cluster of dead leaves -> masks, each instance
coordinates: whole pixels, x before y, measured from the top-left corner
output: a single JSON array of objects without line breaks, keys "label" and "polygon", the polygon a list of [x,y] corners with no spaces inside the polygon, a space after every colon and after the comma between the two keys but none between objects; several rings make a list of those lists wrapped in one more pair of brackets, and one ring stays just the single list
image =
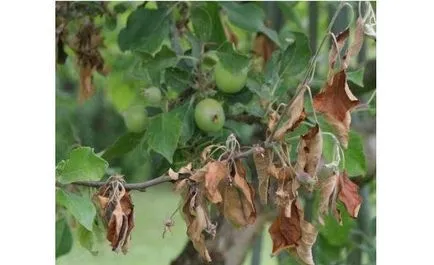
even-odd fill
[{"label": "cluster of dead leaves", "polygon": [[345,172],[340,174],[336,173],[329,177],[321,183],[320,193],[319,216],[319,223],[324,224],[323,216],[331,211],[333,215],[340,224],[342,224],[342,220],[341,215],[337,207],[337,200],[339,199],[344,205],[347,211],[352,218],[357,218],[360,207],[362,202],[362,198],[359,193],[359,187],[355,183],[350,180]]},{"label": "cluster of dead leaves", "polygon": [[[324,118],[334,127],[338,135],[340,141],[343,147],[347,148],[348,144],[348,133],[350,128],[351,118],[351,111],[361,103],[352,93],[349,88],[347,81],[347,71],[349,64],[349,60],[358,54],[363,44],[364,32],[364,23],[362,17],[357,20],[353,43],[351,44],[342,58],[340,56],[342,50],[349,36],[349,28],[337,35],[335,44],[332,47],[329,54],[329,77],[324,87],[321,92],[314,96],[313,101],[314,110],[324,114]],[[338,69],[335,73],[335,67],[338,60],[340,64]]]},{"label": "cluster of dead leaves", "polygon": [[101,186],[97,193],[94,196],[94,200],[99,210],[100,215],[102,218],[107,231],[106,237],[111,243],[112,250],[116,252],[122,251],[125,255],[127,253],[128,247],[131,237],[131,232],[134,227],[134,207],[130,196],[124,185],[124,181],[122,176],[115,175],[110,178],[105,185]]},{"label": "cluster of dead leaves", "polygon": [[210,262],[211,258],[205,244],[205,234],[213,238],[215,237],[217,225],[212,223],[209,216],[209,205],[214,204],[220,213],[229,221],[237,227],[243,227],[254,223],[257,215],[254,200],[255,193],[253,187],[247,182],[246,175],[246,171],[241,160],[236,160],[229,159],[220,161],[210,161],[202,168],[192,171],[190,166],[183,168],[178,172],[171,171],[170,175],[175,176],[181,172],[189,171],[190,177],[178,181],[176,185],[175,189],[182,192],[183,196],[182,213],[187,225],[187,234],[193,243],[194,247],[206,261]]},{"label": "cluster of dead leaves", "polygon": [[101,35],[101,28],[96,26],[90,22],[83,25],[72,40],[69,43],[70,48],[74,51],[77,57],[77,61],[80,71],[80,82],[79,101],[82,102],[92,96],[95,89],[92,80],[92,75],[95,70],[105,76],[109,73],[108,67],[104,64],[104,60],[98,48],[104,47],[103,38]]}]

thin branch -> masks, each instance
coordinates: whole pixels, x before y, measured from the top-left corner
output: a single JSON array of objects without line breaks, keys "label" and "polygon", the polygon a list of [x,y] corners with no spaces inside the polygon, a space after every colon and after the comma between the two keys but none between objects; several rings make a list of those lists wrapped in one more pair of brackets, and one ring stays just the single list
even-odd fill
[{"label": "thin branch", "polygon": [[[134,183],[127,183],[124,185],[125,189],[130,190],[134,190],[143,191],[147,188],[168,182],[173,182],[184,179],[190,177],[190,174],[180,174],[177,180],[173,179],[169,176],[165,174],[159,177],[144,182]],[[98,188],[106,184],[108,182],[100,181],[78,181],[67,184],[59,183],[61,182],[56,181],[56,187],[64,187],[68,185],[74,185],[88,187]],[[233,159],[238,159],[248,157],[256,151],[263,152],[264,148],[260,145],[256,145],[248,150],[237,154],[233,156]],[[268,144],[263,146],[269,146]]]}]

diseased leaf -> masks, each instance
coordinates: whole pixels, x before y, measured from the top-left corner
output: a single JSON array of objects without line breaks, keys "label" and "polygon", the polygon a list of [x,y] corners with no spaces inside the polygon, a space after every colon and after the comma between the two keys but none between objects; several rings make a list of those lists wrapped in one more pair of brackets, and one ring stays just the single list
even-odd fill
[{"label": "diseased leaf", "polygon": [[177,147],[178,143],[181,133],[182,127],[182,123],[178,116],[176,112],[168,112],[159,114],[150,119],[147,132],[145,136],[147,140],[149,148],[150,148],[159,153],[164,157],[171,163],[173,162],[173,155]]},{"label": "diseased leaf", "polygon": [[262,204],[266,205],[268,201],[268,195],[269,181],[270,175],[268,171],[269,166],[272,162],[271,151],[267,150],[265,152],[261,152],[255,149],[254,153],[253,154],[253,158],[255,165],[258,178],[258,191],[260,199],[262,203]]},{"label": "diseased leaf", "polygon": [[309,174],[312,178],[316,179],[317,167],[322,154],[323,143],[321,131],[317,123],[317,125],[311,128],[305,135],[301,136],[298,152],[297,162],[295,168],[296,173],[299,174],[302,172]]},{"label": "diseased leaf", "polygon": [[340,175],[339,182],[340,189],[339,194],[339,200],[342,201],[350,216],[354,218],[357,218],[360,207],[362,202],[362,198],[359,193],[359,187],[349,179],[347,174],[348,173],[344,172]]},{"label": "diseased leaf", "polygon": [[336,43],[331,44],[331,48],[329,54],[329,67],[330,71],[334,68],[336,60],[337,60],[337,56],[340,56],[340,53],[342,49],[345,45],[346,41],[349,36],[350,30],[349,32],[349,28],[347,28],[347,29],[340,33],[336,36]]},{"label": "diseased leaf", "polygon": [[300,218],[303,218],[295,202],[291,204],[291,217],[286,217],[285,213],[285,209],[281,209],[279,215],[269,228],[269,232],[272,240],[273,241],[272,254],[274,256],[281,252],[283,250],[296,247],[299,243],[299,241],[302,237],[302,232],[300,222]]},{"label": "diseased leaf", "polygon": [[115,175],[110,177],[106,184],[102,186],[94,196],[94,201],[98,206],[100,214],[104,221],[104,224],[107,230],[107,240],[111,242],[112,250],[118,253],[121,249],[124,254],[127,254],[129,242],[131,238],[131,232],[134,227],[134,207],[129,193],[125,190],[123,176]]},{"label": "diseased leaf", "polygon": [[334,174],[320,183],[320,199],[318,211],[318,220],[320,224],[324,225],[324,216],[328,215],[329,211],[333,211],[332,212],[335,218],[339,224],[342,224],[341,215],[337,208],[337,199],[339,179],[339,174]]},{"label": "diseased leaf", "polygon": [[224,188],[223,205],[223,212],[225,217],[234,224],[238,226],[245,226],[249,224],[253,224],[256,219],[256,209],[254,203],[254,189],[247,183],[246,176],[246,171],[242,165],[241,161],[238,160],[234,169],[234,174],[233,178],[232,183],[227,184]]},{"label": "diseased leaf", "polygon": [[[293,203],[297,197],[297,191],[300,186],[299,182],[295,178],[295,173],[292,167],[287,166],[283,166],[277,170],[276,168],[277,173],[277,189],[275,194],[276,196],[276,205],[283,209],[284,209],[284,213],[287,218],[291,217],[292,210],[291,209]],[[271,171],[273,169],[268,169]],[[273,175],[276,175],[274,172]]]},{"label": "diseased leaf", "polygon": [[223,201],[222,196],[218,188],[219,185],[222,180],[229,175],[227,163],[226,162],[214,161],[216,162],[211,162],[207,164],[207,171],[205,174],[205,186],[206,194],[211,203],[219,203]]},{"label": "diseased leaf", "polygon": [[93,223],[96,215],[96,211],[94,206],[90,200],[90,199],[65,191],[61,189],[56,189],[56,203],[66,208],[74,217],[80,224],[84,226],[87,230],[92,231],[93,227]]},{"label": "diseased leaf", "polygon": [[316,240],[318,233],[318,231],[315,226],[304,220],[301,220],[301,226],[302,236],[299,244],[296,248],[296,252],[297,252],[299,258],[307,265],[313,265],[315,264],[313,259],[312,252],[312,247]]},{"label": "diseased leaf", "polygon": [[295,129],[306,117],[304,109],[304,94],[307,87],[303,87],[298,93],[292,101],[289,106],[286,115],[289,118],[283,123],[282,127],[278,128],[275,133],[274,139],[281,141],[284,137],[287,132]]},{"label": "diseased leaf", "polygon": [[346,74],[344,69],[334,75],[327,83],[325,88],[313,98],[313,105],[316,111],[323,113],[327,122],[334,127],[338,134],[340,141],[345,148],[348,146],[348,132],[350,128],[351,118],[350,111],[360,104],[360,102],[352,93],[349,89],[346,79]]},{"label": "diseased leaf", "polygon": [[103,159],[97,156],[94,152],[90,147],[80,147],[71,151],[70,155],[68,160],[66,160],[61,170],[59,170],[58,181],[64,184],[70,183],[76,181],[82,181],[86,180],[95,181],[99,180],[104,176],[105,171],[108,167],[108,163]]},{"label": "diseased leaf", "polygon": [[64,217],[63,218],[56,221],[56,251],[55,256],[56,254],[56,259],[59,257],[69,253],[72,248],[73,240],[71,232],[68,224]]},{"label": "diseased leaf", "polygon": [[362,17],[358,17],[358,18],[356,22],[356,26],[354,35],[354,39],[350,46],[349,47],[345,56],[344,57],[344,69],[348,69],[350,59],[358,55],[362,47],[364,39],[364,24],[365,24]]}]

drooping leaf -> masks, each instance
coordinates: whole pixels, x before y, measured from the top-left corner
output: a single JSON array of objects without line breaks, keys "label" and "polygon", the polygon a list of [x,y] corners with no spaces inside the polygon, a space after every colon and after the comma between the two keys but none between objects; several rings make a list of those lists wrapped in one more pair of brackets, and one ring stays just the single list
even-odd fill
[{"label": "drooping leaf", "polygon": [[315,178],[317,172],[318,164],[322,154],[323,142],[321,131],[317,123],[317,126],[311,128],[306,134],[301,136],[300,145],[299,145],[297,161],[295,168],[296,173],[299,174],[303,172],[307,173],[310,177]]},{"label": "drooping leaf", "polygon": [[291,216],[287,217],[285,214],[285,209],[281,209],[279,214],[268,230],[270,234],[273,244],[272,251],[272,255],[275,256],[283,250],[290,248],[295,248],[302,237],[302,232],[300,222],[300,218],[304,218],[300,214],[295,202],[291,204]]},{"label": "drooping leaf", "polygon": [[340,211],[337,208],[337,195],[339,191],[338,187],[339,181],[339,174],[334,174],[329,177],[320,183],[320,200],[318,208],[318,220],[320,224],[324,225],[324,216],[328,215],[329,211],[331,211],[337,222],[341,224],[342,223]]},{"label": "drooping leaf", "polygon": [[292,101],[289,106],[286,115],[288,118],[279,129],[276,130],[274,137],[275,140],[283,140],[284,137],[287,132],[293,130],[305,119],[306,115],[304,111],[304,95],[306,88],[307,87],[303,87],[298,93]]},{"label": "drooping leaf", "polygon": [[140,142],[143,137],[144,133],[144,132],[139,133],[129,132],[120,137],[110,146],[106,149],[102,155],[102,158],[108,161],[110,161],[114,159],[124,155],[134,149]]},{"label": "drooping leaf", "polygon": [[334,75],[327,83],[324,89],[313,98],[313,105],[316,111],[323,113],[327,122],[334,127],[342,144],[346,148],[348,145],[348,132],[350,127],[351,119],[350,111],[360,104],[360,102],[352,93],[349,89],[346,78],[346,73],[344,69]]},{"label": "drooping leaf", "polygon": [[110,177],[106,184],[102,186],[94,196],[94,200],[98,207],[100,215],[104,221],[104,224],[107,230],[106,239],[111,242],[112,251],[119,252],[121,249],[124,254],[127,253],[131,236],[131,232],[135,225],[134,222],[134,206],[128,191],[125,190],[123,176],[115,175]]},{"label": "drooping leaf", "polygon": [[96,181],[101,179],[104,175],[105,171],[108,167],[108,163],[103,159],[97,156],[94,152],[90,147],[80,147],[71,151],[70,155],[68,160],[66,160],[62,168],[58,173],[59,174],[57,180],[60,182],[65,184],[77,181],[91,180]]},{"label": "drooping leaf", "polygon": [[73,241],[72,234],[70,230],[69,226],[65,218],[63,218],[56,221],[56,251],[55,256],[56,254],[56,259],[59,257],[69,253],[72,248]]},{"label": "drooping leaf", "polygon": [[348,49],[346,54],[344,57],[344,69],[348,69],[350,59],[358,55],[362,47],[364,39],[364,31],[365,33],[364,26],[365,22],[364,24],[363,18],[359,16],[357,20],[356,21],[356,25],[353,42],[351,44]]},{"label": "drooping leaf", "polygon": [[255,32],[262,32],[268,37],[278,46],[280,46],[280,44],[277,33],[273,30],[267,27],[264,22],[265,20],[265,14],[261,8],[252,3],[243,4],[239,4],[234,2],[221,2],[219,3],[227,14],[230,22],[239,27],[248,31]]},{"label": "drooping leaf", "polygon": [[173,155],[177,147],[179,139],[181,134],[183,122],[178,118],[177,112],[168,112],[159,114],[150,119],[147,132],[145,136],[147,140],[149,148],[153,149],[155,152],[159,153],[164,157],[171,163],[173,162]]},{"label": "drooping leaf", "polygon": [[272,168],[274,167],[269,168],[269,172],[273,172],[272,175],[277,176],[277,189],[275,193],[276,198],[275,201],[276,205],[280,208],[284,210],[285,217],[291,217],[292,211],[291,207],[293,203],[297,197],[297,191],[300,186],[299,182],[295,177],[296,175],[293,168],[288,166],[283,166],[280,168]]},{"label": "drooping leaf", "polygon": [[244,226],[255,223],[256,217],[256,208],[254,202],[254,190],[246,180],[246,171],[242,165],[241,161],[237,160],[234,169],[234,177],[233,175],[232,183],[228,183],[224,188],[223,203],[223,213],[225,217],[235,225],[240,226]]},{"label": "drooping leaf", "polygon": [[256,148],[253,154],[253,158],[255,165],[258,178],[258,191],[260,199],[262,203],[262,204],[266,205],[268,201],[268,197],[269,181],[270,175],[268,171],[269,166],[272,162],[272,155],[271,151],[267,150],[264,152],[257,151]]},{"label": "drooping leaf", "polygon": [[347,174],[348,173],[344,172],[340,175],[339,182],[340,190],[338,196],[339,196],[339,200],[342,201],[350,216],[354,218],[357,218],[360,207],[362,202],[362,198],[359,193],[359,187],[349,179]]},{"label": "drooping leaf", "polygon": [[340,56],[341,51],[345,45],[346,43],[346,41],[349,36],[349,28],[347,28],[336,36],[336,43],[333,42],[329,54],[329,71],[331,71],[334,67],[337,60],[337,57]]},{"label": "drooping leaf", "polygon": [[296,251],[299,258],[307,265],[313,265],[315,264],[313,259],[312,252],[312,248],[314,243],[315,243],[318,233],[318,231],[315,226],[314,226],[310,223],[304,220],[301,220],[301,225],[302,236],[299,244],[296,248]]},{"label": "drooping leaf", "polygon": [[118,36],[118,45],[122,51],[131,50],[139,50],[144,52],[153,53],[160,47],[164,39],[168,36],[170,27],[169,26],[169,21],[168,16],[170,15],[170,11],[164,8],[152,9],[138,8],[130,14],[128,18],[126,27],[121,30]]},{"label": "drooping leaf", "polygon": [[219,185],[222,180],[229,175],[227,162],[214,161],[216,162],[211,162],[206,165],[207,170],[205,174],[205,186],[206,194],[210,202],[215,203],[219,203],[223,201],[222,196],[218,188]]},{"label": "drooping leaf", "polygon": [[92,231],[93,227],[93,223],[96,215],[96,211],[94,206],[89,198],[87,198],[65,191],[61,189],[56,189],[56,203],[66,208],[74,217],[80,224],[84,226],[87,230]]}]

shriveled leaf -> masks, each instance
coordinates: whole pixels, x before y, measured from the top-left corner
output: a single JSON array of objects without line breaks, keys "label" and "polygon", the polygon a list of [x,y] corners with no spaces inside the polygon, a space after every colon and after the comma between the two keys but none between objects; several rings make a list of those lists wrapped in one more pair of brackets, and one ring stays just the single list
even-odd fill
[{"label": "shriveled leaf", "polygon": [[255,165],[258,178],[258,191],[260,199],[262,203],[262,204],[266,205],[268,200],[268,195],[269,181],[270,175],[268,171],[268,167],[272,162],[271,157],[271,153],[268,149],[264,152],[257,151],[255,150],[253,154],[253,158]]},{"label": "shriveled leaf", "polygon": [[224,216],[230,221],[234,224],[238,226],[244,226],[255,223],[256,217],[256,209],[254,203],[254,190],[247,182],[245,177],[246,173],[244,168],[242,166],[241,161],[237,161],[236,164],[235,175],[234,175],[232,184],[227,184],[224,191],[223,204],[223,208]]},{"label": "shriveled leaf", "polygon": [[93,223],[96,215],[96,210],[90,199],[65,191],[61,189],[57,189],[56,194],[56,203],[66,208],[74,217],[80,224],[84,226],[87,230],[92,231],[93,227]]},{"label": "shriveled leaf", "polygon": [[339,200],[342,201],[350,216],[354,218],[357,218],[360,207],[362,202],[362,198],[359,193],[359,187],[353,182],[349,179],[347,174],[348,173],[344,172],[340,175],[339,180],[339,184],[340,188],[339,195]]},{"label": "shriveled leaf", "polygon": [[334,174],[320,183],[320,200],[318,208],[318,218],[320,224],[324,225],[324,216],[328,215],[331,210],[338,223],[342,222],[340,214],[337,209],[337,199],[339,178],[338,174]]},{"label": "shriveled leaf", "polygon": [[205,244],[205,238],[203,232],[207,231],[211,233],[215,233],[215,228],[210,221],[206,208],[204,204],[204,199],[201,191],[196,188],[190,187],[189,191],[188,191],[182,208],[183,216],[186,222],[187,226],[187,234],[192,242],[194,247],[199,253],[207,262],[211,262],[211,258]]},{"label": "shriveled leaf", "polygon": [[72,234],[70,230],[69,226],[65,218],[63,218],[56,221],[56,250],[55,254],[56,258],[57,258],[66,254],[69,253],[72,248],[73,241]]},{"label": "shriveled leaf", "polygon": [[317,123],[317,126],[311,128],[305,135],[301,136],[298,152],[297,162],[295,168],[296,173],[305,172],[311,176],[312,178],[316,178],[318,164],[322,154],[323,142],[321,131]]},{"label": "shriveled leaf", "polygon": [[349,48],[348,49],[346,56],[344,58],[344,69],[348,69],[350,59],[358,55],[362,47],[364,39],[364,24],[365,24],[362,17],[359,17],[356,22],[356,26],[354,35],[354,39]]},{"label": "shriveled leaf", "polygon": [[88,99],[93,95],[94,91],[94,87],[92,83],[92,76],[93,70],[92,66],[88,65],[84,66],[80,66],[80,81],[79,98],[79,102],[83,102]]},{"label": "shriveled leaf", "polygon": [[302,218],[295,202],[291,206],[291,217],[286,217],[285,213],[285,209],[281,209],[279,215],[269,228],[269,232],[273,243],[272,252],[273,257],[283,250],[294,247],[298,246],[300,240],[302,236],[302,232],[300,222],[300,218]]},{"label": "shriveled leaf", "polygon": [[304,220],[301,220],[301,226],[302,236],[299,244],[296,248],[296,251],[299,258],[307,265],[314,265],[314,262],[312,254],[312,247],[316,240],[318,234],[318,230],[310,223]]},{"label": "shriveled leaf", "polygon": [[292,101],[289,106],[286,115],[288,118],[284,123],[276,132],[274,136],[275,141],[276,140],[282,140],[287,132],[295,129],[306,117],[306,115],[304,111],[304,94],[306,90],[306,87],[303,87],[301,90]]},{"label": "shriveled leaf", "polygon": [[127,254],[129,242],[131,238],[131,232],[134,227],[134,207],[130,196],[123,186],[124,181],[122,176],[115,175],[110,178],[107,183],[101,187],[95,195],[95,201],[99,208],[101,217],[102,217],[107,230],[107,234],[106,236],[107,240],[111,242],[112,250],[118,253],[121,249],[124,254]]},{"label": "shriveled leaf", "polygon": [[342,145],[346,148],[348,145],[348,132],[350,127],[351,119],[350,111],[360,104],[360,102],[352,93],[349,89],[346,78],[346,73],[344,69],[334,75],[327,83],[323,91],[314,96],[313,105],[316,111],[323,113],[325,115],[325,119],[334,127],[337,132]]},{"label": "shriveled leaf", "polygon": [[93,150],[89,147],[80,147],[71,151],[68,161],[67,159],[58,173],[59,174],[57,180],[62,183],[67,184],[76,181],[81,181],[88,180],[95,181],[100,180],[103,176],[109,164],[103,159],[96,155]]},{"label": "shriveled leaf", "polygon": [[337,56],[340,56],[340,52],[345,45],[347,39],[348,39],[350,31],[349,32],[349,28],[348,28],[343,31],[336,36],[336,43],[331,44],[331,48],[329,54],[329,64],[330,72],[334,67],[335,63],[337,59]]},{"label": "shriveled leaf", "polygon": [[222,202],[222,196],[218,188],[219,185],[222,180],[229,175],[227,163],[218,161],[214,161],[216,162],[211,162],[207,164],[207,171],[205,175],[205,186],[206,194],[209,200],[213,203],[218,203]]},{"label": "shriveled leaf", "polygon": [[292,167],[284,166],[278,169],[277,176],[278,176],[277,189],[275,194],[276,196],[276,203],[280,208],[284,209],[284,213],[287,218],[291,217],[292,210],[291,207],[297,196],[297,191],[300,186],[299,182],[295,178],[295,173]]}]

